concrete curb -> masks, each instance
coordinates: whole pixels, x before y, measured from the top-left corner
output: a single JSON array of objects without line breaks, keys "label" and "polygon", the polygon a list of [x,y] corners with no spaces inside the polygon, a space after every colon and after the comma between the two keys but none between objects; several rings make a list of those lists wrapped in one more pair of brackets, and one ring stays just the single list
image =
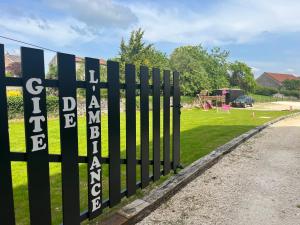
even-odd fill
[{"label": "concrete curb", "polygon": [[168,199],[190,182],[200,175],[206,170],[212,166],[226,154],[230,152],[238,146],[253,136],[271,125],[284,119],[300,115],[300,112],[284,116],[283,116],[257,127],[235,138],[229,142],[219,147],[207,155],[194,162],[179,172],[163,183],[158,187],[153,190],[146,196],[141,199],[137,199],[125,206],[115,213],[102,221],[101,224],[110,225],[125,225],[134,224],[141,220],[148,215],[162,203]]}]

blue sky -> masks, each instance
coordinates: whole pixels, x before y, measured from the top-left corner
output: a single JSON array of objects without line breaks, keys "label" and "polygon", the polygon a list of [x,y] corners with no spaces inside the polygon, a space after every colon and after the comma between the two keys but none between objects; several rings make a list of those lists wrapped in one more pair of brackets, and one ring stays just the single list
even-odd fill
[{"label": "blue sky", "polygon": [[[169,55],[177,47],[183,45],[194,45],[201,44],[206,48],[217,46],[230,51],[230,59],[244,61],[250,65],[257,76],[265,71],[292,73],[300,75],[300,0],[232,0],[198,1],[194,0],[186,1],[169,0],[163,1],[156,0],[152,1],[134,0],[119,1],[105,0],[19,0],[0,0],[0,35],[6,36],[59,51],[75,54],[79,56],[101,57],[106,59],[117,55],[121,38],[128,39],[131,30],[141,27],[145,30],[145,40],[149,43],[153,43],[155,47]],[[6,44],[6,50],[13,53],[18,51],[19,45],[0,38],[0,42]],[[45,52],[46,62],[54,55],[50,52]]]}]

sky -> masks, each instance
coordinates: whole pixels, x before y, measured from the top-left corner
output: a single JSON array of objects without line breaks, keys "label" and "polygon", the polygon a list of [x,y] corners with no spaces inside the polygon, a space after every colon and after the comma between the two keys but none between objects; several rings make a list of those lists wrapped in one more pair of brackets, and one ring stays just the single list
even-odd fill
[{"label": "sky", "polygon": [[[300,74],[300,0],[191,0],[187,1],[167,0],[155,0],[151,1],[139,0],[32,0],[0,0],[0,35],[31,43],[61,52],[70,53],[75,55],[108,59],[118,55],[121,38],[128,40],[131,31],[140,27],[145,31],[144,39],[148,43],[153,43],[156,48],[170,55],[175,48],[184,45],[197,45],[201,44],[208,49],[217,46],[230,52],[230,61],[240,60],[252,67],[256,77],[266,71],[273,72]],[[20,44],[0,38],[0,43],[5,44],[6,50],[11,53],[18,53]],[[45,62],[49,61],[54,54],[45,50]]]}]

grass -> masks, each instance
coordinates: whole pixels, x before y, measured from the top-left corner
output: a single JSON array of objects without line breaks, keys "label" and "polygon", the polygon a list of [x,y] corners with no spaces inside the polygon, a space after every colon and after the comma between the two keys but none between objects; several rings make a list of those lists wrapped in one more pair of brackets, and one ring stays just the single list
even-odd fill
[{"label": "grass", "polygon": [[[196,108],[191,110],[182,110],[181,123],[181,163],[186,166],[194,161],[207,154],[217,147],[227,142],[233,138],[253,128],[277,117],[291,113],[286,111],[256,111],[256,117],[253,119],[251,110],[231,110],[230,113],[212,111],[203,111]],[[26,162],[12,162],[15,209],[16,214],[17,224],[24,225],[29,223],[28,195],[27,188]],[[60,224],[62,220],[61,189],[61,169],[59,163],[50,163],[51,201],[53,224]],[[21,152],[25,152],[25,134],[22,120],[9,121],[10,133],[10,144],[12,151]],[[54,154],[60,154],[60,146],[59,123],[58,119],[52,118],[48,120],[49,142],[49,153]],[[87,173],[85,164],[80,164],[80,205],[81,211],[87,208]],[[86,140],[85,117],[80,117],[78,122],[79,146],[79,155],[86,155]],[[102,115],[102,156],[108,156],[107,115]],[[121,113],[121,154],[125,159],[125,145],[126,141],[125,132],[125,113]],[[104,198],[108,198],[108,165],[103,165],[103,189]],[[126,188],[125,183],[126,176],[125,171],[125,167],[123,164],[122,169],[122,188]],[[140,139],[139,126],[139,112],[137,115],[137,142],[139,145]],[[152,129],[150,120],[150,142],[152,137]],[[137,154],[139,158],[139,146],[137,146]],[[136,178],[139,179],[139,172]],[[152,144],[150,143],[150,152]]]}]

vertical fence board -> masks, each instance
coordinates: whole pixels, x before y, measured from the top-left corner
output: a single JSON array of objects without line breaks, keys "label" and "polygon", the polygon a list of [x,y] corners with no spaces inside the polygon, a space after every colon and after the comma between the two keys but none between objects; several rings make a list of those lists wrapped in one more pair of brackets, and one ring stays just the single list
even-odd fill
[{"label": "vertical fence board", "polygon": [[164,78],[163,93],[164,98],[163,103],[163,141],[164,167],[164,175],[167,175],[170,171],[170,122],[170,71],[165,70],[163,80]]},{"label": "vertical fence board", "polygon": [[176,170],[179,165],[180,161],[180,106],[181,108],[180,102],[180,98],[179,79],[179,73],[177,72],[173,72],[173,170]]},{"label": "vertical fence board", "polygon": [[28,183],[29,202],[30,214],[30,220],[32,225],[51,224],[50,186],[49,173],[48,150],[47,118],[46,107],[46,91],[44,86],[44,79],[45,75],[44,68],[44,55],[42,50],[22,47],[21,50],[21,59],[23,83],[24,111],[25,132],[26,142],[27,161]]},{"label": "vertical fence board", "polygon": [[108,131],[109,153],[109,159],[110,157],[109,166],[109,191],[110,207],[114,206],[120,202],[121,198],[121,179],[120,172],[121,174],[120,159],[120,95],[119,72],[119,62],[107,61],[108,73],[107,77],[108,83]]},{"label": "vertical fence board", "polygon": [[136,191],[136,83],[135,79],[136,75],[135,66],[130,64],[126,64],[125,70],[126,92],[126,157],[127,161],[126,170],[127,197],[132,196]]},{"label": "vertical fence board", "polygon": [[92,219],[96,217],[101,214],[102,194],[102,167],[100,163],[101,161],[101,125],[100,127],[101,119],[101,111],[100,104],[101,106],[100,95],[100,73],[99,59],[85,58],[85,67],[86,89],[86,113],[87,135],[88,174],[88,203],[89,219]]},{"label": "vertical fence board", "polygon": [[0,101],[1,103],[0,112],[0,156],[0,212],[1,224],[6,225],[14,225],[15,223],[14,209],[13,194],[11,173],[10,152],[9,140],[8,121],[7,106],[6,87],[4,83],[5,76],[4,53],[4,45],[0,44]]},{"label": "vertical fence board", "polygon": [[153,94],[153,99],[152,97],[153,105],[153,134],[153,159],[154,163],[153,166],[153,177],[154,181],[158,180],[160,177],[160,70],[155,68],[152,71]]},{"label": "vertical fence board", "polygon": [[141,65],[140,70],[140,114],[141,136],[141,178],[142,188],[148,186],[149,182],[149,82],[148,84],[149,76],[149,72],[147,67]]},{"label": "vertical fence board", "polygon": [[76,78],[75,63],[75,56],[61,53],[57,53],[58,69],[59,93],[60,133],[61,137],[62,177],[62,189],[63,211],[63,224],[68,225],[79,225],[80,212],[79,191],[79,179],[78,156],[78,141],[77,118]]}]

